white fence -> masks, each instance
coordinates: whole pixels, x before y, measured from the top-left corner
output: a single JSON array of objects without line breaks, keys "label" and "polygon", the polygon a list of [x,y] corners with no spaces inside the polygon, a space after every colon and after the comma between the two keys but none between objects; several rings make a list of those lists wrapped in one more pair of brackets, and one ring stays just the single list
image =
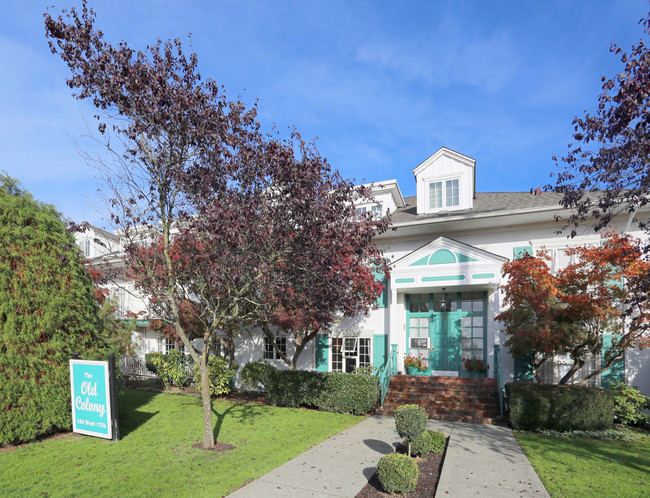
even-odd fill
[{"label": "white fence", "polygon": [[154,373],[147,369],[145,363],[144,359],[139,358],[135,356],[122,356],[120,363],[121,373],[125,376],[152,377],[156,377],[155,373]]}]

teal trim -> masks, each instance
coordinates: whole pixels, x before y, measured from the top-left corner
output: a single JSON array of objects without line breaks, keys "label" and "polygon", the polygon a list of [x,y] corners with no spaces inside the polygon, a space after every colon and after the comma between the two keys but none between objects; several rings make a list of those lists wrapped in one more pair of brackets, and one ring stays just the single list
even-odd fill
[{"label": "teal trim", "polygon": [[440,249],[432,254],[429,260],[429,265],[440,264],[456,263],[456,258],[453,252],[449,250],[445,249]]},{"label": "teal trim", "polygon": [[376,304],[378,308],[386,308],[388,305],[388,279],[384,278],[382,281],[383,288],[381,294],[377,300]]},{"label": "teal trim", "polygon": [[[625,382],[625,363],[624,358],[614,360],[614,361],[608,370],[601,373],[601,388],[606,389],[610,389],[615,384]],[[601,354],[604,356],[606,352],[610,350],[612,346],[613,337],[612,334],[603,334],[603,351]]]},{"label": "teal trim", "polygon": [[387,360],[387,338],[385,334],[374,334],[373,337],[373,365],[375,369],[381,369],[385,367]]},{"label": "teal trim", "polygon": [[428,255],[424,257],[415,262],[410,264],[409,266],[419,266],[426,265],[428,264],[429,256],[430,255]]},{"label": "teal trim", "polygon": [[386,308],[388,301],[388,280],[385,276],[383,272],[378,271],[374,270],[374,276],[375,280],[382,282],[383,287],[382,291],[380,295],[377,299],[375,304],[379,308]]},{"label": "teal trim", "polygon": [[139,320],[136,322],[138,326],[147,326],[151,323],[147,320]]},{"label": "teal trim", "polygon": [[533,375],[532,368],[527,362],[525,357],[514,357],[514,378],[515,382],[533,382]]},{"label": "teal trim", "polygon": [[328,348],[329,340],[329,336],[324,334],[317,334],[315,342],[315,367],[316,371],[323,372],[327,372],[329,367],[329,352]]},{"label": "teal trim", "polygon": [[481,279],[492,278],[496,277],[494,273],[482,273],[480,274],[474,274],[473,273],[472,278],[477,279]]},{"label": "teal trim", "polygon": [[460,253],[455,253],[458,262],[468,262],[479,261],[476,259]]},{"label": "teal trim", "polygon": [[391,352],[386,363],[386,367],[379,372],[380,401],[382,409],[384,401],[386,395],[393,375],[397,373],[397,344],[391,344]]},{"label": "teal trim", "polygon": [[532,246],[521,246],[517,247],[513,247],[513,259],[517,259],[521,258],[524,254],[527,254],[531,256],[533,255],[533,250]]},{"label": "teal trim", "polygon": [[411,283],[415,282],[415,279],[413,278],[401,278],[399,279],[395,279],[396,283]]},{"label": "teal trim", "polygon": [[447,276],[422,277],[424,278],[420,279],[424,282],[444,281],[455,280],[464,280],[466,276],[462,275],[449,275]]}]

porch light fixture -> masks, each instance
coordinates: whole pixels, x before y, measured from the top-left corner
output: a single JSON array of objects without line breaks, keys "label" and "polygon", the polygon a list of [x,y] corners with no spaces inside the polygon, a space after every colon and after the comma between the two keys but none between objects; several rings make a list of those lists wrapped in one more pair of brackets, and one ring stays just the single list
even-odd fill
[{"label": "porch light fixture", "polygon": [[443,312],[450,312],[451,310],[451,305],[452,305],[451,301],[447,301],[445,292],[446,288],[442,288],[442,298],[440,302],[440,311]]}]

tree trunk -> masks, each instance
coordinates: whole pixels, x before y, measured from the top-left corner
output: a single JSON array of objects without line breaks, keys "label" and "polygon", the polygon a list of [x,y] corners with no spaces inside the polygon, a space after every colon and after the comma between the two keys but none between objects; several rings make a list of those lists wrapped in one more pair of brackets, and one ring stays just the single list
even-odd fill
[{"label": "tree trunk", "polygon": [[581,362],[575,359],[573,364],[567,373],[562,377],[558,383],[558,385],[563,385],[567,383],[584,364],[584,362]]},{"label": "tree trunk", "polygon": [[202,447],[207,450],[211,448],[215,445],[214,430],[213,432],[212,421],[211,398],[209,373],[207,365],[207,346],[201,356],[201,364],[199,365],[201,381],[201,393],[204,425],[203,434],[203,442]]}]

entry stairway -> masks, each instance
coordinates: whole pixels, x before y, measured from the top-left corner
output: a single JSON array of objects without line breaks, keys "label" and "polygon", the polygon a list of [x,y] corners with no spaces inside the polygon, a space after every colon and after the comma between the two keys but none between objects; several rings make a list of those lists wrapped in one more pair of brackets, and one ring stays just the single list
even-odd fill
[{"label": "entry stairway", "polygon": [[417,404],[425,409],[430,419],[487,424],[495,424],[500,423],[500,415],[498,389],[496,379],[486,378],[474,378],[422,376],[394,375],[391,379],[390,385],[382,408],[377,410],[377,414],[393,415],[396,408],[405,404]]}]

